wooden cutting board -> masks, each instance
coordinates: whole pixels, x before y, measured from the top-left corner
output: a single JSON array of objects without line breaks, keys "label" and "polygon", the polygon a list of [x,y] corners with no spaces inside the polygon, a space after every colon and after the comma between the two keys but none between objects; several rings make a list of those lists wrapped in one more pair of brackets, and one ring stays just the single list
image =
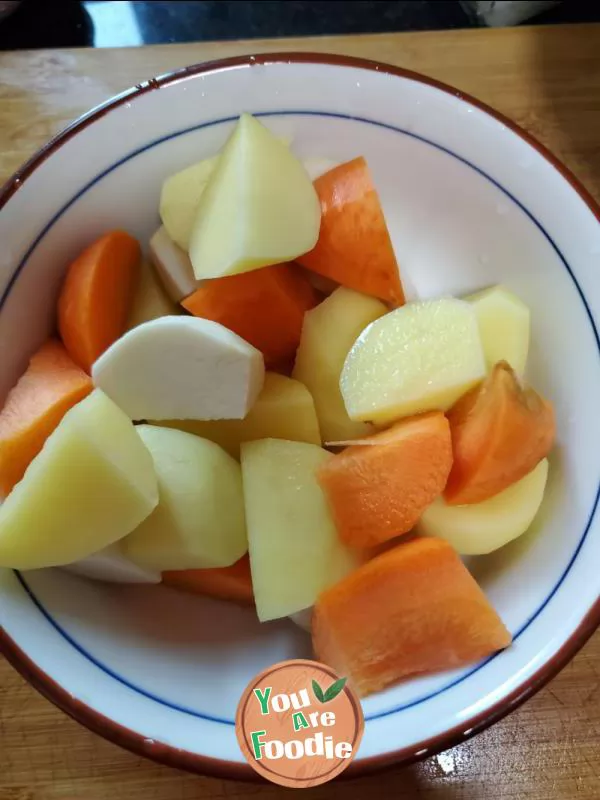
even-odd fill
[{"label": "wooden cutting board", "polygon": [[[187,64],[244,53],[297,50],[342,53],[380,60],[428,74],[478,97],[520,123],[554,151],[600,200],[600,25],[588,25],[316,38],[176,45],[114,50],[67,50],[0,53],[0,181],[4,179],[53,134],[79,114],[132,84]],[[352,782],[327,785],[308,792],[314,800],[380,798],[438,800],[598,800],[600,796],[600,637],[598,633],[562,673],[522,708],[483,734],[452,750],[410,768],[394,770]],[[208,800],[288,797],[289,790],[191,776],[144,761],[91,734],[40,697],[0,658],[0,800]]]}]

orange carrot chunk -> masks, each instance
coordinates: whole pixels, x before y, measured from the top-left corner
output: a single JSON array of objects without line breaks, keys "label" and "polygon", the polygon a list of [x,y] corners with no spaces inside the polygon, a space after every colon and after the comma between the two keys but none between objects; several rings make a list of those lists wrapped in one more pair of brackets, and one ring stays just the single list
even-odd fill
[{"label": "orange carrot chunk", "polygon": [[511,367],[504,361],[496,364],[488,377],[479,385],[463,396],[448,413],[453,445],[454,460],[444,495],[449,504],[468,504],[481,502],[501,492],[532,471],[537,464],[548,455],[555,439],[555,419],[552,405],[530,388],[523,388]]},{"label": "orange carrot chunk", "polygon": [[141,254],[138,242],[125,231],[115,230],[106,234],[89,246],[69,267],[58,301],[58,327],[63,342],[72,359],[88,373],[96,359],[125,332],[140,272]]},{"label": "orange carrot chunk", "polygon": [[235,602],[246,605],[254,605],[254,599],[249,559],[247,554],[230,567],[223,568],[201,569],[177,571],[167,571],[162,574],[163,583],[169,586],[193,593]]},{"label": "orange carrot chunk", "polygon": [[435,411],[402,420],[389,429],[362,440],[364,444],[351,446],[322,464],[318,473],[318,480],[328,499],[341,539],[349,546],[360,548],[371,547],[409,531],[414,526],[425,509],[443,491],[452,463],[452,451],[449,425],[443,413]]},{"label": "orange carrot chunk", "polygon": [[297,259],[301,265],[344,286],[399,306],[403,304],[405,300],[397,263],[380,202],[365,159],[361,157],[334,168],[315,180],[314,185],[321,203],[322,218],[319,239],[314,249]]},{"label": "orange carrot chunk", "polygon": [[233,331],[262,352],[268,366],[278,365],[294,355],[298,346],[305,312],[317,304],[318,298],[316,291],[302,273],[290,264],[279,264],[249,272],[206,281],[191,295],[182,301],[183,307],[195,316],[218,322]]},{"label": "orange carrot chunk", "polygon": [[361,696],[378,691],[409,676],[457,668],[477,661],[509,645],[512,637],[480,588],[449,544],[435,538],[421,538],[395,547],[372,560],[320,595],[314,609],[312,626],[315,657],[334,668],[339,675],[348,676]]},{"label": "orange carrot chunk", "polygon": [[32,357],[26,371],[9,394],[0,415],[0,494],[5,497],[21,479],[30,463],[40,451],[48,437],[57,426],[67,411],[86,396],[93,389],[91,380],[72,360],[61,343],[51,339],[44,344]]}]

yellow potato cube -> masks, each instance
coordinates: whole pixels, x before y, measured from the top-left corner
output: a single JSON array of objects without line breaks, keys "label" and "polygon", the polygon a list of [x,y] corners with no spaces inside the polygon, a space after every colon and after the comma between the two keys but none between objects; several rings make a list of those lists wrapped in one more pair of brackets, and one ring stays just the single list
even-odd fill
[{"label": "yellow potato cube", "polygon": [[149,262],[144,260],[141,265],[141,274],[128,321],[127,330],[130,330],[145,322],[162,317],[179,313],[175,306],[167,296],[153,268]]},{"label": "yellow potato cube", "polygon": [[212,421],[178,420],[159,422],[162,426],[176,428],[216,442],[234,457],[239,459],[240,446],[243,442],[267,438],[274,438],[320,444],[319,426],[312,396],[306,387],[298,381],[276,373],[265,373],[265,381],[261,393],[245,418],[240,420],[216,420]]},{"label": "yellow potato cube", "polygon": [[[219,154],[193,164],[168,177],[163,183],[160,200],[159,211],[162,222],[171,240],[187,253],[199,206],[201,197],[218,162]],[[288,139],[280,138],[281,143],[289,147],[290,143]]]},{"label": "yellow potato cube", "polygon": [[170,176],[163,184],[161,193],[159,210],[161,219],[170,238],[187,253],[201,197],[217,162],[219,157],[215,156],[196,163]]},{"label": "yellow potato cube", "polygon": [[418,532],[424,535],[438,537],[446,540],[462,555],[475,555],[486,554],[502,547],[527,531],[538,511],[543,499],[548,473],[548,461],[544,458],[528,475],[498,494],[480,503],[465,505],[447,505],[442,497],[436,499],[423,514],[417,526]]},{"label": "yellow potato cube", "polygon": [[316,191],[303,165],[277,137],[250,115],[242,114],[222,153],[201,197],[190,241],[189,254],[197,279],[220,277],[244,272],[272,264],[290,261],[313,248],[319,235],[321,211]]},{"label": "yellow potato cube", "polygon": [[502,286],[495,286],[464,298],[475,308],[487,369],[491,370],[496,363],[502,360],[506,360],[518,374],[523,375],[525,370],[529,346],[530,328],[530,310],[519,298]]},{"label": "yellow potato cube", "polygon": [[158,478],[159,502],[155,510],[122,543],[123,554],[138,566],[159,571],[231,566],[247,552],[247,546],[241,473],[239,464],[217,445],[211,442],[181,431],[149,425],[138,425],[137,431],[141,440],[150,451]]},{"label": "yellow potato cube", "polygon": [[354,342],[367,325],[385,314],[388,308],[380,301],[344,287],[339,287],[321,303],[305,314],[300,344],[297,352],[293,376],[307,386],[313,397],[318,416],[323,442],[358,438],[372,433],[372,427],[362,422],[353,421],[349,418],[340,389],[340,377],[345,360]]},{"label": "yellow potato cube", "polygon": [[465,301],[450,298],[411,303],[388,313],[371,324],[363,331],[350,351],[342,371],[340,387],[350,419],[385,424],[403,417],[431,410],[447,410],[467,391],[485,376],[485,364],[474,307]]},{"label": "yellow potato cube", "polygon": [[321,591],[341,578],[357,565],[355,558],[340,541],[324,495],[317,482],[316,471],[320,464],[332,456],[320,447],[310,444],[271,439],[242,444],[241,457],[250,560],[257,613],[261,621],[284,617],[312,606]]},{"label": "yellow potato cube", "polygon": [[151,513],[158,501],[157,481],[151,457],[128,417],[100,390],[95,390],[65,415],[23,477],[0,507],[0,566],[21,569],[33,569],[69,564],[91,555],[127,535]]}]

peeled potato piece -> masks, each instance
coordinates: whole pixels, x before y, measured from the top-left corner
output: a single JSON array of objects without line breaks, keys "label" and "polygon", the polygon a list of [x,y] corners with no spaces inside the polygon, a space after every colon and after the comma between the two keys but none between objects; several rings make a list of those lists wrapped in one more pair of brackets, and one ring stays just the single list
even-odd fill
[{"label": "peeled potato piece", "polygon": [[197,279],[223,277],[291,260],[313,248],[318,238],[321,214],[318,197],[308,174],[302,164],[274,134],[250,115],[242,114],[224,149],[201,197],[188,251]]},{"label": "peeled potato piece", "polygon": [[313,605],[320,592],[343,577],[356,566],[357,561],[352,552],[340,541],[324,495],[317,482],[316,473],[317,467],[332,456],[321,448],[311,444],[270,439],[242,444],[241,455],[252,579],[258,617],[262,621],[288,616]]},{"label": "peeled potato piece", "polygon": [[[188,251],[200,200],[208,182],[219,160],[219,154],[193,164],[168,177],[164,182],[162,187],[159,208],[161,219],[170,239],[183,251]],[[313,180],[319,174],[330,169],[333,163],[325,159],[309,159],[312,168],[316,174],[312,175]],[[281,138],[281,142],[289,146],[289,140]]]},{"label": "peeled potato piece", "polygon": [[142,260],[140,278],[128,320],[127,330],[131,330],[141,324],[162,317],[179,313],[177,308],[167,296],[152,266],[146,261]]},{"label": "peeled potato piece", "polygon": [[122,544],[124,555],[143,568],[161,571],[227,567],[239,560],[247,552],[247,545],[241,472],[239,464],[215,443],[181,431],[149,425],[140,425],[135,429],[152,456],[158,480],[159,505]]},{"label": "peeled potato piece", "polygon": [[201,196],[218,161],[218,155],[193,164],[174,174],[165,180],[162,187],[160,201],[160,215],[164,226],[171,240],[183,250],[187,252]]},{"label": "peeled potato piece", "polygon": [[417,526],[418,533],[445,539],[462,555],[477,555],[486,554],[502,547],[527,531],[538,511],[543,499],[548,473],[548,459],[543,459],[530,473],[502,492],[483,502],[466,505],[448,505],[442,497],[437,498],[424,512]]},{"label": "peeled potato piece", "polygon": [[93,365],[92,375],[95,385],[105,391],[133,420],[154,419],[242,419],[248,412],[262,388],[264,377],[264,363],[262,354],[238,336],[218,323],[195,317],[165,317],[140,325],[115,342]]},{"label": "peeled potato piece", "polygon": [[340,390],[340,376],[348,353],[359,335],[367,325],[386,314],[387,308],[381,301],[344,287],[338,287],[327,299],[305,314],[300,343],[296,356],[293,377],[305,384],[311,392],[314,400],[323,440],[351,439],[369,435],[372,429],[369,425],[349,419]]},{"label": "peeled potato piece", "polygon": [[264,386],[256,401],[244,419],[238,420],[216,420],[210,421],[188,420],[166,421],[163,425],[180,429],[215,442],[236,458],[240,456],[240,447],[243,442],[269,438],[274,438],[320,444],[321,440],[314,402],[306,386],[294,379],[272,372],[266,372]]},{"label": "peeled potato piece", "polygon": [[347,411],[351,419],[385,424],[406,416],[433,410],[448,410],[456,400],[485,376],[485,364],[475,312],[468,302],[450,298],[410,303],[379,318],[363,331],[348,354],[341,374],[340,387]]},{"label": "peeled potato piece", "polygon": [[157,482],[151,457],[128,418],[103,392],[96,390],[65,415],[23,477],[0,507],[0,566],[22,569],[33,569],[69,564],[91,555],[125,536],[149,515],[158,502]]},{"label": "peeled potato piece", "polygon": [[487,368],[489,372],[496,363],[505,360],[520,376],[524,373],[528,354],[530,330],[530,312],[528,307],[515,295],[502,286],[495,286],[464,298],[471,303],[476,313]]}]

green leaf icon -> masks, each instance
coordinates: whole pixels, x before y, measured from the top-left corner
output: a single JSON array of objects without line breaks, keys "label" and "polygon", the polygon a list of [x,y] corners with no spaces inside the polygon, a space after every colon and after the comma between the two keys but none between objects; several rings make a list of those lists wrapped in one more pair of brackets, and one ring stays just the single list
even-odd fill
[{"label": "green leaf icon", "polygon": [[312,688],[316,698],[322,703],[326,702],[325,699],[324,694],[320,686],[314,678],[312,681]]},{"label": "green leaf icon", "polygon": [[347,678],[340,678],[333,683],[326,691],[324,694],[324,700],[321,702],[328,702],[332,700],[339,695],[339,694],[343,689],[347,681]]}]

